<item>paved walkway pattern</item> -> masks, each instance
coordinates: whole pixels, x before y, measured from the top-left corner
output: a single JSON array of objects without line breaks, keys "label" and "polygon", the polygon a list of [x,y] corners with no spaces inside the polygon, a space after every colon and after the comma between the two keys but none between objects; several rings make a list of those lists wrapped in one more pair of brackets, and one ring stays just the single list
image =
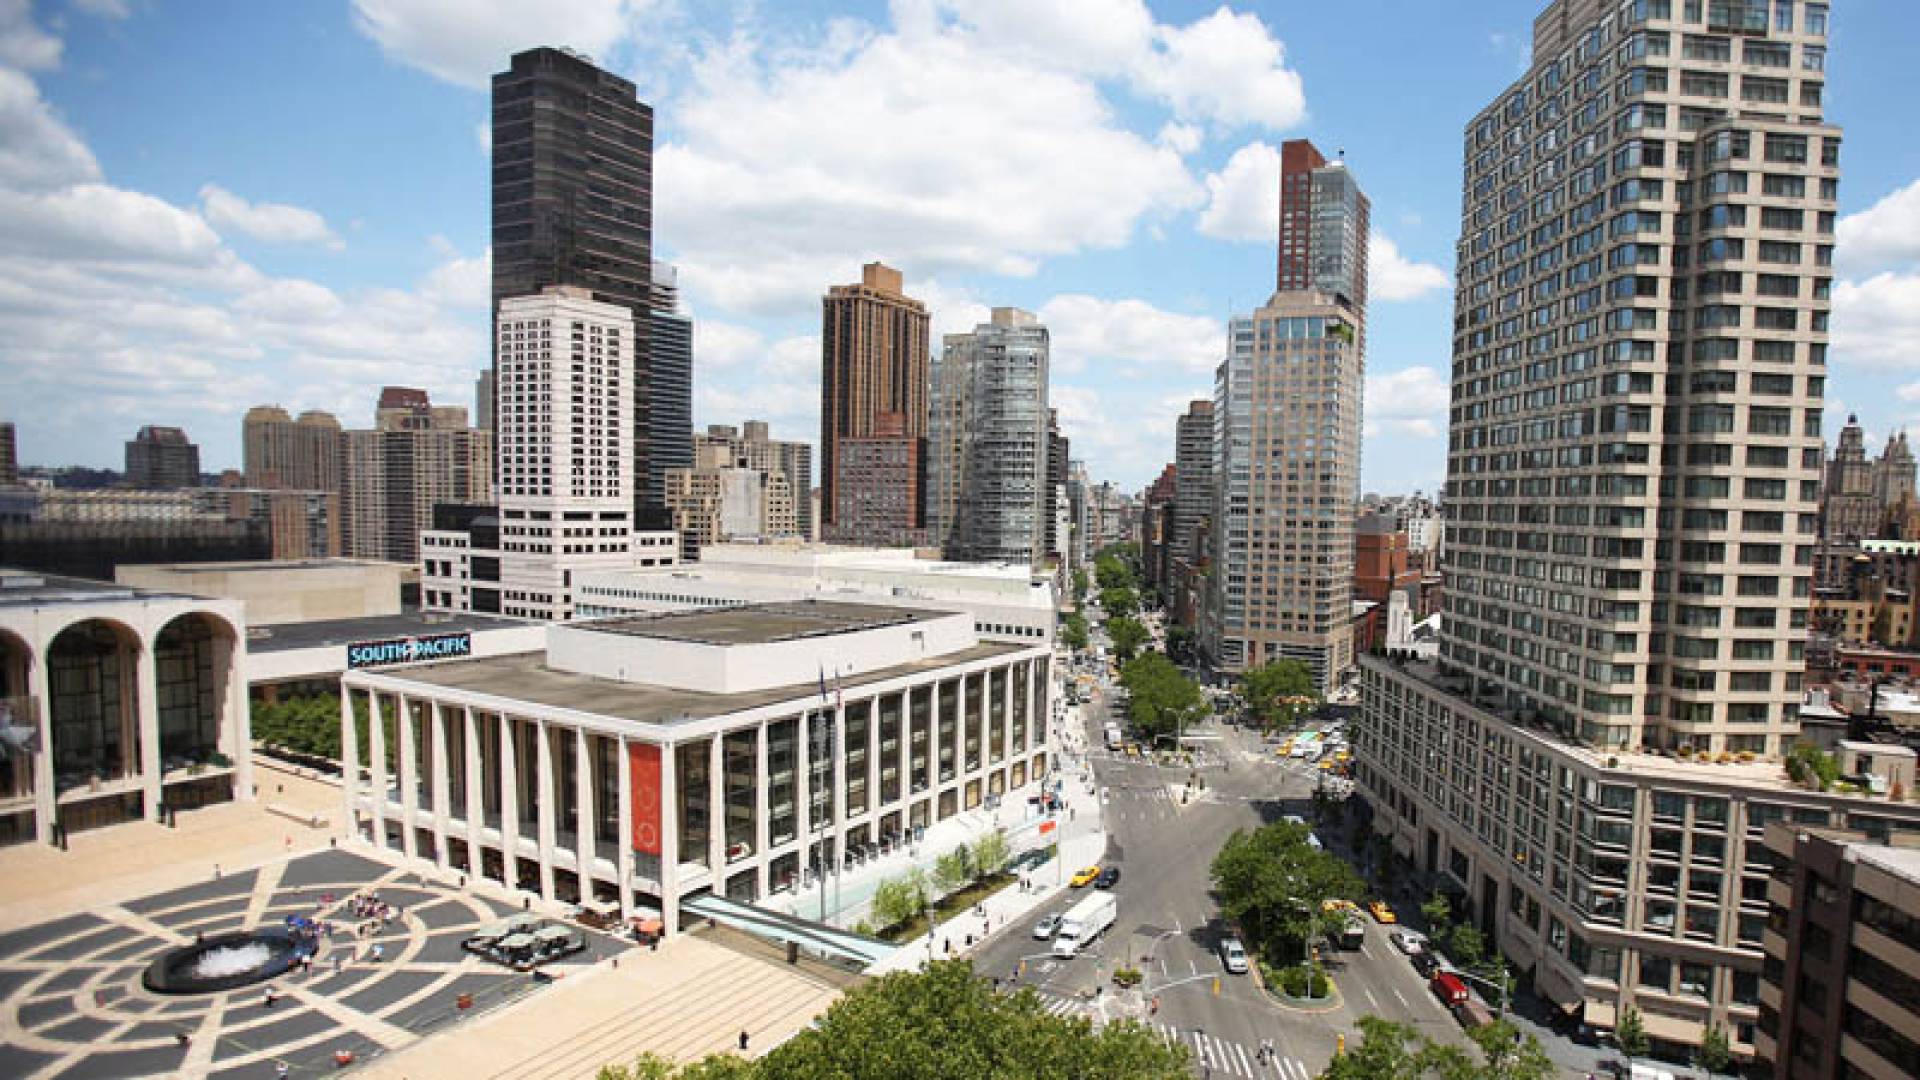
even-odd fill
[{"label": "paved walkway pattern", "polygon": [[[474,1013],[514,1000],[538,985],[532,979],[466,953],[460,945],[473,929],[513,913],[514,908],[344,851],[322,851],[68,916],[0,936],[0,1076],[30,1080],[167,1077],[262,1077],[283,1061],[295,1077],[334,1073],[334,1052],[350,1050],[362,1061],[414,1044],[424,1035],[466,1014],[456,1008],[458,995],[472,995]],[[196,936],[277,924],[293,914],[340,922],[341,930],[320,946],[312,972],[272,980],[281,1000],[266,1005],[263,984],[223,993],[179,996],[154,995],[141,986],[140,975],[155,956]],[[400,913],[375,935],[356,938],[347,902],[354,893],[372,888]],[[611,937],[588,933],[588,950],[547,970],[563,975],[629,949]],[[385,954],[379,963],[366,958],[375,942]]]}]

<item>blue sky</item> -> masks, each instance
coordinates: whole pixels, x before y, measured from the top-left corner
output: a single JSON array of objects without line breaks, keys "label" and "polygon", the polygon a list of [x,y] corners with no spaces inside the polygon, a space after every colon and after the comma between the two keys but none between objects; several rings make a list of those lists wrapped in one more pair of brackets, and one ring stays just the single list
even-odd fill
[{"label": "blue sky", "polygon": [[[1141,487],[1172,454],[1172,421],[1188,398],[1209,396],[1226,317],[1258,305],[1271,290],[1274,147],[1295,136],[1343,150],[1374,205],[1375,238],[1364,479],[1370,491],[1433,490],[1442,476],[1461,127],[1520,73],[1537,0],[1237,4],[1080,0],[901,0],[895,3],[697,3],[692,0],[362,0],[308,3],[0,0],[0,416],[18,422],[23,462],[119,465],[122,444],[141,423],[182,424],[201,445],[207,468],[239,464],[239,416],[254,403],[332,410],[350,425],[368,424],[380,384],[416,385],[463,404],[486,357],[487,75],[529,44],[573,45],[635,80],[657,111],[656,253],[678,264],[696,326],[696,424],[770,419],[777,436],[812,440],[817,432],[818,295],[875,257],[899,267],[942,331],[962,330],[1000,303],[1037,310],[1054,330],[1054,402],[1094,477]],[[1860,413],[1873,438],[1920,422],[1920,151],[1907,129],[1920,7],[1900,0],[1836,3],[1827,115],[1847,129],[1830,403]]]}]

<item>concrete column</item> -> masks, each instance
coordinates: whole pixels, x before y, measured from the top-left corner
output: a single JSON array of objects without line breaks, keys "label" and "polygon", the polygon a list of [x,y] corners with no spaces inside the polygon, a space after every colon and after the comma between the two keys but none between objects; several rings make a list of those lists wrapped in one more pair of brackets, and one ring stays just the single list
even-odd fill
[{"label": "concrete column", "polygon": [[482,855],[482,834],[485,824],[482,752],[479,720],[471,706],[463,706],[460,711],[464,736],[462,742],[466,768],[466,782],[464,786],[468,872],[471,877],[481,877]]},{"label": "concrete column", "polygon": [[343,684],[340,695],[341,715],[342,793],[344,815],[342,819],[342,837],[349,839],[357,837],[357,798],[361,783],[359,760],[358,739],[353,710],[353,699],[357,691]]},{"label": "concrete column", "polygon": [[371,820],[375,847],[385,848],[385,822],[387,814],[387,784],[386,743],[384,730],[382,693],[376,690],[369,690],[368,697],[370,722],[369,729],[369,755],[371,799]]},{"label": "concrete column", "polygon": [[875,825],[875,832],[880,815],[881,795],[880,779],[881,763],[880,724],[879,725],[880,701],[877,697],[868,701],[867,762],[867,816]]},{"label": "concrete column", "polygon": [[555,843],[557,798],[555,790],[551,730],[545,721],[535,718],[537,777],[536,793],[537,833],[539,852],[540,891],[543,898],[549,901],[555,900],[553,862]]},{"label": "concrete column", "polygon": [[660,745],[661,761],[661,803],[660,872],[662,920],[666,934],[679,933],[679,825],[677,752],[672,743]]},{"label": "concrete column", "polygon": [[848,817],[847,802],[846,720],[844,704],[837,701],[829,722],[831,734],[827,744],[828,752],[832,755],[831,768],[834,810],[830,830],[834,843],[834,860],[828,871],[838,866],[843,856]]},{"label": "concrete column", "polygon": [[710,827],[708,859],[715,876],[714,895],[724,895],[724,879],[727,863],[726,856],[727,809],[725,796],[724,757],[723,753],[724,737],[716,733],[709,741],[709,775]]},{"label": "concrete column", "polygon": [[417,741],[414,732],[412,699],[400,694],[397,698],[397,723],[399,747],[399,781],[402,827],[402,850],[409,859],[417,857],[418,774]]},{"label": "concrete column", "polygon": [[[902,831],[906,833],[908,826],[908,810],[913,800],[911,766],[912,722],[910,693],[903,690],[900,694],[900,740],[896,750],[900,782],[898,806]],[[937,692],[932,695],[937,709]]]},{"label": "concrete column", "polygon": [[1004,687],[1002,707],[1002,713],[1004,720],[1001,747],[1001,769],[1009,769],[1014,755],[1014,744],[1013,739],[1014,717],[1015,672],[1011,664],[1001,669],[1004,673]]},{"label": "concrete column", "polygon": [[49,638],[28,661],[28,694],[35,714],[40,752],[34,756],[34,787],[36,839],[43,844],[52,844],[54,840],[54,827],[57,815],[56,780],[52,764],[55,751],[51,716],[52,704],[47,666],[51,643]]},{"label": "concrete column", "polygon": [[450,856],[448,850],[448,824],[453,815],[451,805],[450,763],[446,726],[448,717],[442,705],[437,699],[428,703],[427,721],[430,728],[429,756],[431,793],[436,862],[443,870],[450,869]]},{"label": "concrete column", "polygon": [[498,716],[501,783],[501,849],[503,853],[503,877],[506,888],[518,890],[518,861],[519,818],[518,775],[514,743],[514,721],[510,715],[503,713]]},{"label": "concrete column", "polygon": [[796,822],[799,845],[799,865],[803,883],[809,868],[809,851],[812,840],[811,815],[811,763],[810,712],[803,709],[796,722]]},{"label": "concrete column", "polygon": [[754,854],[758,872],[758,895],[762,900],[768,895],[770,884],[771,838],[769,789],[770,783],[768,740],[770,725],[764,718],[758,726],[756,734],[755,850]]},{"label": "concrete column", "polygon": [[576,862],[581,881],[581,899],[591,899],[591,875],[597,852],[593,769],[592,740],[584,728],[576,728],[573,748],[576,762]]},{"label": "concrete column", "polygon": [[140,758],[140,785],[144,798],[145,817],[149,821],[160,821],[163,792],[163,763],[161,754],[157,683],[157,664],[154,652],[154,640],[143,638],[137,642],[136,673],[136,711]]},{"label": "concrete column", "polygon": [[627,745],[625,739],[615,739],[616,751],[614,764],[617,774],[617,793],[619,809],[616,850],[622,917],[626,921],[633,917],[633,847],[630,833],[634,810],[632,782]]},{"label": "concrete column", "polygon": [[221,726],[225,746],[223,751],[233,762],[233,795],[236,800],[252,801],[256,795],[253,772],[249,692],[241,661],[244,651],[244,644],[236,640],[223,645],[226,658],[226,675]]}]

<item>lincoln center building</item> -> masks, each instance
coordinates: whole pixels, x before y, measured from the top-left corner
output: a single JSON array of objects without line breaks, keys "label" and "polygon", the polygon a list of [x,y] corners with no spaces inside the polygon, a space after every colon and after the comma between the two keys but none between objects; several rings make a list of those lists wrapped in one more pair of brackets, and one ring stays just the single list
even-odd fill
[{"label": "lincoln center building", "polygon": [[750,902],[796,887],[846,854],[899,842],[926,827],[1037,783],[1048,767],[1048,649],[1042,644],[981,641],[967,613],[802,601],[713,610],[625,616],[550,625],[544,651],[349,673],[342,682],[344,791],[350,835],[443,869],[466,872],[555,901],[618,903],[624,916],[659,913],[670,932],[678,927],[682,903],[709,894]]}]

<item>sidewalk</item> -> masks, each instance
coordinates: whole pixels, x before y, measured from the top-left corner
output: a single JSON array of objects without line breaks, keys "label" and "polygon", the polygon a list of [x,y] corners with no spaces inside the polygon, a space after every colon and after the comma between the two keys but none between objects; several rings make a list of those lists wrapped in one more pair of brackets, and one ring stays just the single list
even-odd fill
[{"label": "sidewalk", "polygon": [[1079,709],[1075,706],[1061,723],[1060,762],[1065,782],[1061,793],[1071,815],[1060,818],[1059,856],[1022,874],[1032,887],[1024,893],[1016,884],[984,900],[978,913],[969,912],[942,923],[929,933],[904,944],[897,952],[868,971],[873,975],[921,968],[931,959],[969,954],[1000,933],[1027,933],[1026,916],[1069,888],[1066,880],[1080,868],[1098,864],[1104,858],[1108,840],[1098,785],[1085,758],[1085,745]]}]

